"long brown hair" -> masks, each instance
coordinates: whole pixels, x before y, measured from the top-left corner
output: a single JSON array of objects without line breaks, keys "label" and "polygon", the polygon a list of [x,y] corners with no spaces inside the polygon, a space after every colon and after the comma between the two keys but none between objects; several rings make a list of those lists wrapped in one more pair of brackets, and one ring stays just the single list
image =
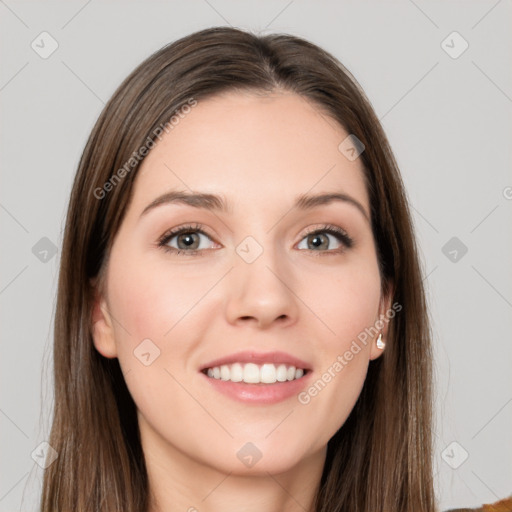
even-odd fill
[{"label": "long brown hair", "polygon": [[[129,169],[125,166],[141,147],[155,140],[157,132],[193,98],[198,101],[224,91],[247,90],[263,93],[279,89],[293,92],[313,102],[365,145],[361,158],[371,207],[372,227],[382,279],[382,293],[393,291],[393,300],[403,308],[390,322],[385,353],[370,363],[363,390],[347,421],[328,442],[327,457],[315,506],[316,512],[431,512],[436,510],[432,474],[431,421],[431,334],[418,253],[406,193],[391,148],[367,97],[349,71],[331,55],[308,41],[286,34],[257,35],[234,28],[218,27],[198,31],[160,49],[137,67],[123,82],[106,105],[94,127],[82,155],[72,189],[63,240],[54,333],[54,416],[49,442],[59,456],[45,471],[40,511],[140,512],[148,510],[149,487],[134,403],[125,384],[118,360],[103,357],[93,347],[91,315],[93,294],[90,280],[97,279],[100,287],[109,252],[129,202],[140,161],[132,160]],[[119,176],[124,165],[125,171],[106,194],[104,184]]]}]

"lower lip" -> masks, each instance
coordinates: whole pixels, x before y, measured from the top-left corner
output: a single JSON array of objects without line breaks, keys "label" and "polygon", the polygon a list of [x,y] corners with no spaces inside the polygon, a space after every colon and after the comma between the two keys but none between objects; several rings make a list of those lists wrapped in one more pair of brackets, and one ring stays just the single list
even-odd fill
[{"label": "lower lip", "polygon": [[201,372],[201,374],[215,390],[233,399],[244,403],[263,404],[274,404],[288,399],[299,394],[309,381],[312,373],[313,372],[309,371],[300,378],[292,381],[278,382],[271,384],[251,384],[243,382],[238,382],[226,381],[209,377]]}]

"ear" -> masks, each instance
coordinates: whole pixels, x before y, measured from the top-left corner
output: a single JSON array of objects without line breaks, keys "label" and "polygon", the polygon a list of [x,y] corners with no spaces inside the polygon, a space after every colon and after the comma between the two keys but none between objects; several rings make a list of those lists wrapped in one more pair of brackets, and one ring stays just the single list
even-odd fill
[{"label": "ear", "polygon": [[385,348],[377,348],[377,340],[380,333],[382,336],[382,342],[387,343],[388,337],[389,324],[391,320],[401,308],[395,310],[392,306],[392,300],[394,296],[394,284],[390,282],[386,288],[387,291],[382,293],[379,308],[379,313],[375,325],[378,331],[372,342],[370,354],[370,361],[381,356],[385,349]]},{"label": "ear", "polygon": [[113,358],[117,357],[117,350],[114,333],[112,318],[108,311],[106,299],[99,289],[95,278],[91,283],[93,294],[93,301],[91,318],[92,326],[91,330],[92,332],[93,342],[96,349],[100,354],[107,358]]}]

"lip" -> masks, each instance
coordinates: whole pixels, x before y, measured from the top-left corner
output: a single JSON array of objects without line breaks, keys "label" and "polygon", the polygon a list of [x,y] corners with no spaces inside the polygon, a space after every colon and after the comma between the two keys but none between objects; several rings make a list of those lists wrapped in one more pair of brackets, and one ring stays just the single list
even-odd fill
[{"label": "lip", "polygon": [[204,365],[200,369],[201,372],[209,368],[236,363],[247,363],[262,364],[266,363],[283,364],[306,370],[310,373],[311,371],[311,365],[308,363],[290,354],[280,351],[276,351],[261,353],[253,351],[241,351],[211,361]]},{"label": "lip", "polygon": [[200,372],[201,377],[206,379],[206,384],[211,386],[213,390],[217,391],[234,400],[245,404],[266,405],[278,403],[297,396],[310,383],[313,372],[310,370],[300,378],[292,381],[278,382],[271,384],[262,384],[264,383],[253,384],[242,382],[237,382],[225,381],[208,377],[205,373]]}]

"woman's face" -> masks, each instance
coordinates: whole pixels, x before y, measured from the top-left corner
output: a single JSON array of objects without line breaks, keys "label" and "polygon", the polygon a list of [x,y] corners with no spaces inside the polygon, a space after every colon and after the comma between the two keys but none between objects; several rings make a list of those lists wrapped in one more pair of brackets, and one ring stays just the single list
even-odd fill
[{"label": "woman's face", "polygon": [[[347,132],[305,99],[290,93],[277,93],[267,96],[234,92],[198,102],[150,151],[138,171],[131,202],[113,245],[107,270],[105,294],[94,311],[94,340],[97,350],[106,357],[117,357],[136,405],[145,453],[163,467],[177,460],[234,473],[283,472],[312,457],[324,457],[327,442],[344,423],[361,392],[370,359],[380,356],[374,332],[363,341],[365,329],[372,327],[390,304],[381,301],[381,287],[361,158],[346,158]],[[327,194],[343,194],[344,199],[304,200]],[[209,194],[204,198],[183,198],[193,194]],[[185,233],[165,235],[185,226]],[[165,194],[180,192],[175,200]]]}]

